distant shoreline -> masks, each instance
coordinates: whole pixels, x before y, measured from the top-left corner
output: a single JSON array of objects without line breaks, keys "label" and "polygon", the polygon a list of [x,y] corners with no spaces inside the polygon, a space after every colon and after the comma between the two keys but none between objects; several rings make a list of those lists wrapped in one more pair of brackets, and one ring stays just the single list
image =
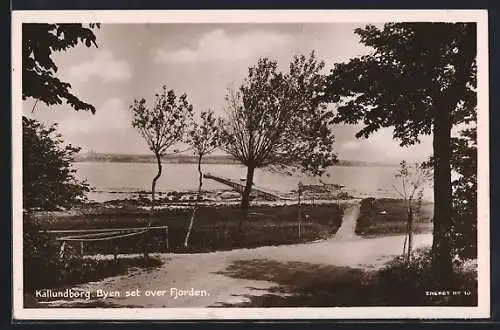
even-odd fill
[{"label": "distant shoreline", "polygon": [[[139,155],[117,154],[95,153],[84,153],[76,156],[74,160],[75,163],[90,162],[113,163],[156,163],[156,160],[153,155]],[[203,158],[202,163],[205,164],[213,164],[236,165],[241,163],[230,156],[224,155],[211,155]],[[395,163],[373,162],[341,160],[338,163],[332,166],[353,166],[366,167],[373,166],[394,167],[399,165]],[[197,164],[197,157],[189,155],[170,155],[162,158],[162,163],[183,164]]]}]

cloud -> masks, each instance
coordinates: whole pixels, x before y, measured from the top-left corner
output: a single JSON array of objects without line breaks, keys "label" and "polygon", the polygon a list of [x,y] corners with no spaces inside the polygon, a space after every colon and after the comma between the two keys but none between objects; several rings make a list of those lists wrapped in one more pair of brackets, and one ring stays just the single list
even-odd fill
[{"label": "cloud", "polygon": [[432,153],[432,136],[420,136],[421,143],[406,147],[401,147],[398,140],[393,140],[393,128],[383,128],[372,134],[367,138],[353,138],[355,134],[363,125],[342,125],[337,128],[336,133],[337,148],[338,158],[346,160],[365,161],[397,163],[404,159],[410,162],[417,161],[425,161]]},{"label": "cloud", "polygon": [[95,102],[96,109],[96,113],[92,114],[87,111],[75,111],[62,105],[48,107],[41,103],[37,108],[35,112],[31,114],[32,102],[23,102],[24,115],[38,120],[47,125],[58,123],[58,132],[62,134],[62,139],[65,144],[71,144],[81,147],[86,151],[91,149],[103,152],[147,152],[147,147],[141,136],[132,128],[131,123],[133,115],[124,99],[116,97],[112,97],[100,102]]},{"label": "cloud", "polygon": [[173,50],[158,49],[155,56],[155,62],[172,63],[191,63],[216,60],[233,61],[244,60],[257,55],[264,56],[273,51],[290,47],[294,45],[294,40],[290,35],[271,32],[255,31],[236,36],[230,36],[222,29],[217,29],[206,33],[201,37],[195,48],[184,48]]},{"label": "cloud", "polygon": [[122,99],[118,98],[109,98],[96,107],[96,112],[94,115],[82,112],[78,112],[72,116],[67,118],[68,122],[65,124],[71,131],[71,133],[100,134],[106,131],[113,131],[117,133],[122,131],[130,126],[131,118],[131,114],[128,110],[128,107]]},{"label": "cloud", "polygon": [[342,143],[340,147],[345,150],[355,150],[360,148],[361,146],[360,142],[358,141],[347,141],[349,142]]},{"label": "cloud", "polygon": [[432,136],[420,136],[421,143],[406,147],[401,147],[398,140],[393,139],[393,128],[384,128],[374,133],[367,139],[360,139],[361,145],[358,151],[361,154],[365,156],[372,157],[379,160],[394,161],[398,162],[402,160],[413,161],[425,161],[432,153]]},{"label": "cloud", "polygon": [[75,81],[86,82],[93,78],[98,78],[104,82],[116,82],[127,81],[131,78],[132,74],[130,66],[126,61],[115,59],[113,53],[106,51],[102,51],[94,54],[94,59],[75,65],[69,68],[69,74]]},{"label": "cloud", "polygon": [[124,100],[113,96],[100,103],[96,104],[96,112],[93,116],[90,112],[85,112],[81,111],[77,112],[60,109],[62,111],[66,111],[61,119],[61,114],[57,120],[59,124],[59,131],[62,133],[64,141],[82,147],[84,151],[93,150],[101,152],[141,152],[147,149],[144,142],[137,132],[131,128],[132,114]]}]

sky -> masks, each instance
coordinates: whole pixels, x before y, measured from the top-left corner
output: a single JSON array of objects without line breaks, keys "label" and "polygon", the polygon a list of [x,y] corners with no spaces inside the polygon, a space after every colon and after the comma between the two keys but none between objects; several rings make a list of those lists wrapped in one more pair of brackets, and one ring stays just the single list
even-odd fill
[{"label": "sky", "polygon": [[[35,102],[32,98],[23,102],[24,115],[32,117],[47,124],[58,123],[64,141],[81,147],[83,152],[92,152],[145,154],[149,151],[144,140],[131,126],[132,114],[129,106],[135,98],[144,98],[149,102],[164,84],[169,89],[174,89],[177,95],[186,94],[196,113],[210,109],[219,114],[223,114],[227,89],[241,85],[248,72],[248,67],[254,65],[260,57],[265,56],[278,61],[280,68],[285,71],[294,55],[307,54],[314,50],[318,58],[325,60],[325,74],[336,64],[367,53],[371,50],[360,44],[354,29],[364,25],[342,23],[330,24],[233,24],[172,23],[168,24],[103,24],[96,32],[98,48],[80,45],[65,52],[55,53],[53,58],[58,68],[56,76],[71,83],[73,93],[82,100],[96,106],[96,115],[84,111],[76,112],[66,104],[48,107],[39,101],[32,112]],[[431,137],[424,137],[421,144],[403,149],[392,138],[392,128],[383,129],[366,139],[355,139],[355,133],[362,127],[353,125],[339,125],[332,127],[336,138],[335,149],[339,159],[378,162],[420,161],[429,156],[432,150]]]}]

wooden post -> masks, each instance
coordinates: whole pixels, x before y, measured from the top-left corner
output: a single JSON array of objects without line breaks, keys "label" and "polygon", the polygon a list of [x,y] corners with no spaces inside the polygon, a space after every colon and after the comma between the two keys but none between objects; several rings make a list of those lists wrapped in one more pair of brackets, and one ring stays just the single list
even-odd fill
[{"label": "wooden post", "polygon": [[60,259],[63,259],[64,258],[65,248],[66,242],[64,241],[62,241],[62,243],[60,247],[59,255]]},{"label": "wooden post", "polygon": [[149,228],[144,232],[143,237],[143,242],[144,246],[143,247],[144,249],[143,254],[144,260],[146,260],[147,261],[149,256],[148,253],[149,234]]},{"label": "wooden post", "polygon": [[80,253],[82,257],[84,254],[84,241],[80,241]]},{"label": "wooden post", "polygon": [[168,252],[169,248],[168,233],[168,225],[165,229],[164,236],[164,251],[167,252]]},{"label": "wooden post", "polygon": [[406,262],[406,248],[407,238],[408,238],[406,234],[405,236],[403,248],[403,252],[402,254],[405,259]]},{"label": "wooden post", "polygon": [[301,238],[301,203],[302,188],[302,183],[303,182],[299,181],[298,188],[298,237]]},{"label": "wooden post", "polygon": [[115,245],[114,256],[114,261],[116,265],[118,262],[118,249],[119,251],[118,245]]}]

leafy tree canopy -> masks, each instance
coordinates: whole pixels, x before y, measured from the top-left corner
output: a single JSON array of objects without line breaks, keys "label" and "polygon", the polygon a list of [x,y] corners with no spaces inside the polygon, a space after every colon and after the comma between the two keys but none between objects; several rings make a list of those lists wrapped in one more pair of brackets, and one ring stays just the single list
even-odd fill
[{"label": "leafy tree canopy", "polygon": [[476,106],[477,102],[476,87],[476,23],[424,23],[388,23],[381,29],[371,25],[354,31],[361,37],[361,43],[373,49],[370,54],[353,59],[348,62],[335,65],[329,78],[328,99],[337,105],[337,110],[333,123],[364,123],[362,128],[355,137],[367,137],[383,127],[394,127],[393,137],[403,146],[419,143],[421,135],[433,134],[434,199],[432,267],[437,279],[443,284],[453,271],[451,258],[453,228],[452,224],[453,208],[451,170],[452,154],[451,131],[453,126],[459,124],[467,124],[476,120]]},{"label": "leafy tree canopy", "polygon": [[288,73],[281,72],[278,68],[277,62],[264,58],[259,59],[257,65],[250,67],[248,76],[238,91],[230,91],[227,97],[228,109],[228,118],[226,122],[223,148],[240,162],[252,168],[265,167],[282,167],[300,165],[302,169],[313,174],[321,174],[323,169],[337,161],[333,151],[334,136],[328,126],[328,120],[332,114],[327,111],[323,97],[327,79],[321,72],[325,63],[317,60],[313,51],[308,57],[303,55],[294,57]]},{"label": "leafy tree canopy", "polygon": [[200,158],[214,151],[220,146],[221,133],[221,129],[223,125],[221,118],[217,118],[212,110],[211,110],[201,112],[198,122],[193,119],[187,134],[186,143],[192,146],[194,154],[200,157]]},{"label": "leafy tree canopy", "polygon": [[338,104],[338,112],[335,118],[336,123],[344,122],[353,124],[361,122],[365,125],[355,136],[366,137],[383,127],[394,127],[394,137],[400,141],[403,147],[419,142],[419,135],[431,135],[435,111],[442,107],[453,107],[452,124],[467,123],[475,120],[476,94],[476,24],[460,23],[387,23],[382,30],[370,25],[354,31],[360,36],[361,42],[374,51],[367,55],[352,59],[347,63],[336,64],[329,78],[328,99]]},{"label": "leafy tree canopy", "polygon": [[461,132],[460,136],[452,139],[452,146],[453,150],[451,163],[458,176],[452,183],[453,187],[453,217],[452,228],[453,246],[455,253],[465,258],[477,258],[477,136],[477,129],[474,127],[466,129]]},{"label": "leafy tree canopy", "polygon": [[89,110],[95,114],[95,106],[82,101],[70,91],[71,87],[70,83],[62,81],[55,76],[58,69],[51,57],[55,52],[64,51],[74,47],[80,43],[84,43],[86,47],[97,46],[96,41],[96,37],[92,30],[95,28],[99,28],[99,24],[90,24],[89,27],[85,27],[81,24],[54,24],[26,23],[22,25],[22,84],[23,100],[29,97],[42,101],[49,106],[57,104],[62,104],[63,100],[76,110]]},{"label": "leafy tree canopy", "polygon": [[27,210],[39,209],[46,210],[55,210],[61,207],[68,207],[84,199],[85,193],[89,191],[88,184],[77,179],[75,175],[75,170],[71,166],[75,154],[81,149],[71,145],[64,145],[56,125],[46,127],[36,120],[23,117],[23,208]]},{"label": "leafy tree canopy", "polygon": [[144,98],[137,99],[129,106],[133,113],[132,125],[141,135],[147,143],[150,150],[158,157],[163,156],[171,146],[182,141],[185,136],[186,130],[193,111],[193,106],[188,102],[186,93],[177,97],[174,90],[167,90],[167,86],[163,86],[160,93],[156,93],[154,101],[151,107],[148,107]]},{"label": "leafy tree canopy", "polygon": [[[451,232],[453,253],[458,255],[463,258],[477,258],[477,127],[472,126],[460,131],[459,137],[452,137],[451,142],[452,153],[451,162],[451,166],[456,175],[452,182],[453,193],[452,198],[453,208]],[[422,165],[428,168],[434,167],[435,158],[431,156],[428,161]]]}]

